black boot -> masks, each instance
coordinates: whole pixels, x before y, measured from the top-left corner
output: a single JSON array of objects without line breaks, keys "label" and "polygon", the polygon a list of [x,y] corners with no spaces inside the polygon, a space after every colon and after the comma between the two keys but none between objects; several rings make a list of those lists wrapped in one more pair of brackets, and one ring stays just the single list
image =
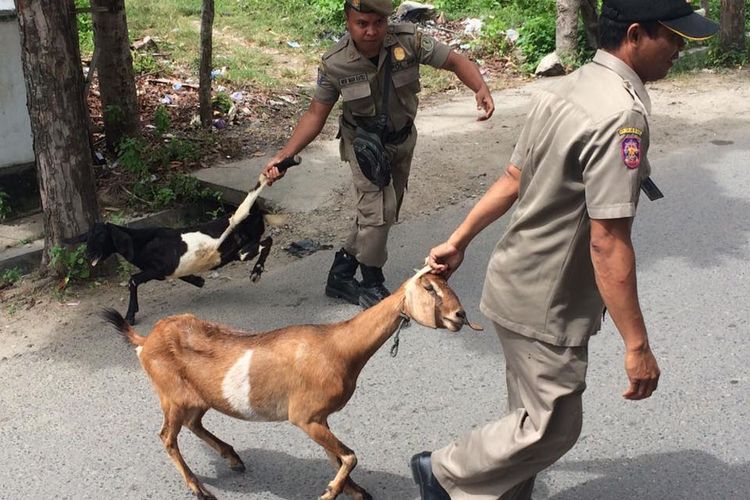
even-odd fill
[{"label": "black boot", "polygon": [[360,284],[354,277],[359,264],[355,257],[342,248],[335,255],[334,261],[329,272],[325,290],[325,294],[330,297],[343,299],[353,304],[359,304]]},{"label": "black boot", "polygon": [[381,268],[368,266],[361,264],[360,266],[363,278],[360,289],[359,303],[363,308],[368,308],[380,302],[381,300],[390,295],[390,293],[384,285],[384,277]]}]

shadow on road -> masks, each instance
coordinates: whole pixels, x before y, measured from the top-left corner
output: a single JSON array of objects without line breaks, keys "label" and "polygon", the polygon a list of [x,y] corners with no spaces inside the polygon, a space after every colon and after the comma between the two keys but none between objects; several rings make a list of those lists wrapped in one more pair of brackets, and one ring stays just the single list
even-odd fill
[{"label": "shadow on road", "polygon": [[[268,493],[289,500],[306,500],[320,496],[325,490],[327,485],[334,476],[336,472],[326,459],[305,459],[292,456],[282,452],[259,449],[248,449],[238,453],[247,466],[247,471],[242,474],[233,473],[222,458],[213,459],[212,463],[216,468],[216,476],[199,478],[211,489],[243,493],[248,495]],[[359,464],[353,472],[351,477],[376,498],[396,498],[405,499],[417,496],[417,490],[410,478],[381,471],[368,470],[366,464]],[[405,474],[409,473],[404,463]],[[321,448],[321,455],[325,454]]]},{"label": "shadow on road", "polygon": [[564,462],[554,466],[557,471],[585,472],[598,477],[546,498],[557,500],[616,499],[683,500],[706,500],[747,498],[750,487],[750,463],[728,464],[701,450],[684,450],[684,451],[646,455],[632,459],[602,460],[575,462]]}]

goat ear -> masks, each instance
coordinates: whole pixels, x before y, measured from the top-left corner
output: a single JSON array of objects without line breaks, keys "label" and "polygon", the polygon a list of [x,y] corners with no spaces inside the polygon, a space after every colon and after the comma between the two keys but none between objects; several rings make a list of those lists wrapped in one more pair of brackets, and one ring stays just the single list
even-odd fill
[{"label": "goat ear", "polygon": [[113,245],[119,254],[123,256],[127,261],[131,261],[134,256],[133,242],[131,236],[114,225],[108,225]]}]

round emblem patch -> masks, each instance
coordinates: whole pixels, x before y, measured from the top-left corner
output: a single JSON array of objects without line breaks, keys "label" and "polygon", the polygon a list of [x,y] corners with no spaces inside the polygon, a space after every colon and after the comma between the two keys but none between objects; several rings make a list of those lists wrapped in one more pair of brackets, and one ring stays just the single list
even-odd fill
[{"label": "round emblem patch", "polygon": [[435,45],[435,41],[432,37],[428,36],[423,36],[421,42],[421,46],[423,50],[428,51],[428,52],[433,50]]},{"label": "round emblem patch", "polygon": [[396,61],[402,61],[405,59],[406,55],[405,51],[402,47],[398,46],[393,49],[393,56]]},{"label": "round emblem patch", "polygon": [[640,138],[632,136],[629,136],[622,139],[621,146],[621,152],[624,163],[628,169],[635,169],[640,166],[641,158],[641,145]]}]

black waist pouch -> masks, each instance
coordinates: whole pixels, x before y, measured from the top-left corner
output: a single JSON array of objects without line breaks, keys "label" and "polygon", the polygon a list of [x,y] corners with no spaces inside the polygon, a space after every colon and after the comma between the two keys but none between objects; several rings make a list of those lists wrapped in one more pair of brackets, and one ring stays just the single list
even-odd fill
[{"label": "black waist pouch", "polygon": [[389,184],[391,180],[391,167],[389,155],[383,143],[379,134],[371,132],[360,126],[355,129],[355,137],[353,143],[353,147],[356,158],[363,175],[374,184],[381,189]]}]

